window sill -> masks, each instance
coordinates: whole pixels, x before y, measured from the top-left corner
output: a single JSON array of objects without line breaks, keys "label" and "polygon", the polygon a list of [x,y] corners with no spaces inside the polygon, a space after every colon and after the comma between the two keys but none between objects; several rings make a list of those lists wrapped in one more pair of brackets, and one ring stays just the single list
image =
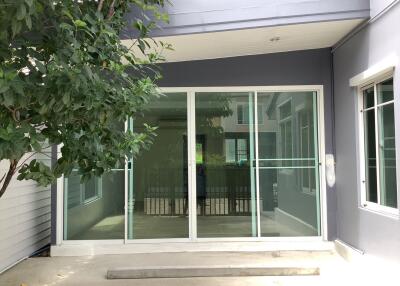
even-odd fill
[{"label": "window sill", "polygon": [[360,209],[366,211],[383,216],[394,219],[399,220],[400,218],[400,216],[399,209],[388,207],[387,207],[373,203],[367,202],[369,203],[364,203],[363,205],[359,206]]}]

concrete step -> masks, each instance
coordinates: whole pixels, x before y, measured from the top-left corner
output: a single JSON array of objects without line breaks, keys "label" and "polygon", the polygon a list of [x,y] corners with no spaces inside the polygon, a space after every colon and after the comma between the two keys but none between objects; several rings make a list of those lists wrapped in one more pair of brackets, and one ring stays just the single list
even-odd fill
[{"label": "concrete step", "polygon": [[241,266],[237,265],[233,266],[221,265],[223,266],[214,265],[210,266],[179,266],[137,267],[121,268],[109,269],[107,273],[107,279],[134,279],[157,278],[179,278],[202,277],[222,277],[245,276],[300,276],[319,275],[320,271],[319,267],[283,267],[253,266]]}]

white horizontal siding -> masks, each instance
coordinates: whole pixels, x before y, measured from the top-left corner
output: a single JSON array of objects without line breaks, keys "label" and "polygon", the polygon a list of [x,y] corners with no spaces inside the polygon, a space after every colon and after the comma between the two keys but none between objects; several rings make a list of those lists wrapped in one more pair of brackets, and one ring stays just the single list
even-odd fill
[{"label": "white horizontal siding", "polygon": [[[26,258],[34,252],[50,242],[51,226],[51,197],[50,188],[39,187],[34,181],[18,181],[14,178],[6,192],[0,200],[0,273],[4,270],[22,259]],[[0,178],[6,172],[8,165],[5,161],[0,161]]]}]

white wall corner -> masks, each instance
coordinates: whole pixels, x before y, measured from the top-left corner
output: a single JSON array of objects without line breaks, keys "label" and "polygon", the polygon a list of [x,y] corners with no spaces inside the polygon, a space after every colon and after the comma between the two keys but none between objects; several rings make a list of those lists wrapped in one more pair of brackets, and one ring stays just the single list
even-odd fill
[{"label": "white wall corner", "polygon": [[350,87],[356,87],[367,83],[375,78],[383,75],[390,72],[393,72],[398,62],[398,57],[393,54],[389,56],[380,61],[361,73],[356,75],[349,80],[349,83]]}]

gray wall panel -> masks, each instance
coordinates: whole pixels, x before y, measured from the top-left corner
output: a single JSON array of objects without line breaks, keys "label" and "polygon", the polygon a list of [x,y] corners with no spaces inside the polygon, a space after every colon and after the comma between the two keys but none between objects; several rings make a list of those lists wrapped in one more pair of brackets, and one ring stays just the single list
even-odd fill
[{"label": "gray wall panel", "polygon": [[[369,7],[369,0],[278,0],[221,0],[217,1],[213,0],[172,0],[172,5],[168,5],[165,9],[170,16],[170,24],[160,23],[162,30],[153,31],[153,36],[164,36],[193,33],[230,30],[257,27],[282,25],[347,19],[364,18],[368,18],[370,14]],[[134,17],[135,13],[131,13],[130,17]]]},{"label": "gray wall panel", "polygon": [[[338,238],[364,251],[369,254],[381,256],[400,262],[400,223],[399,219],[394,219],[360,209],[360,186],[358,158],[358,130],[357,123],[356,90],[349,87],[349,79],[365,70],[393,53],[400,58],[400,33],[392,29],[400,26],[400,5],[397,5],[384,15],[361,31],[334,52],[334,56],[335,124],[335,135],[337,158],[337,214]],[[398,66],[395,72],[395,80],[394,84],[395,94],[396,135],[397,161],[400,157],[400,104],[398,100],[400,88],[400,75]]]}]

